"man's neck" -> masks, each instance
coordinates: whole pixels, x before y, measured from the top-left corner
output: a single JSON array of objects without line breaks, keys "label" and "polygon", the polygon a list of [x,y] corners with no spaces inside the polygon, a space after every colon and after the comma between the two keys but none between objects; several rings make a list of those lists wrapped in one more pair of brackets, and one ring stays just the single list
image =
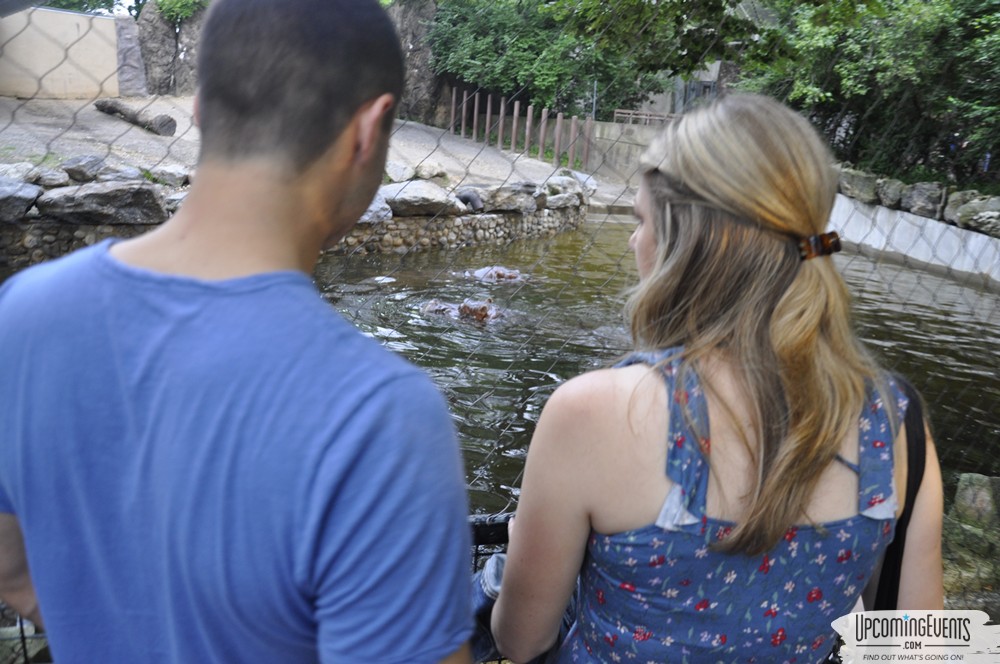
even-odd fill
[{"label": "man's neck", "polygon": [[306,196],[297,182],[264,161],[235,166],[226,164],[208,164],[199,167],[193,184],[179,211],[160,227],[143,236],[116,244],[111,254],[125,263],[162,273],[175,274],[210,280],[230,279],[260,273],[287,270],[312,271],[326,235],[309,217]]}]

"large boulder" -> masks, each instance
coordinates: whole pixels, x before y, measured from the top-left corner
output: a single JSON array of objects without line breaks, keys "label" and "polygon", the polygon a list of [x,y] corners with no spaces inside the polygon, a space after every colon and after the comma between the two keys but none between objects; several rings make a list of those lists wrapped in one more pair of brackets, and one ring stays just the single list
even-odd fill
[{"label": "large boulder", "polygon": [[9,164],[0,164],[0,177],[12,179],[32,184],[37,184],[42,171],[33,164],[26,162],[20,162]]},{"label": "large boulder", "polygon": [[0,222],[16,222],[23,218],[43,192],[42,188],[19,180],[0,176]]},{"label": "large boulder", "polygon": [[38,169],[39,175],[36,184],[46,188],[50,188],[66,186],[70,184],[70,177],[66,171],[62,169],[54,169],[42,167]]},{"label": "large boulder", "polygon": [[89,224],[133,224],[137,225],[158,224],[166,220],[167,214],[161,188],[145,181],[132,182],[103,182],[53,189],[41,195],[35,203],[43,216],[55,218],[68,223]]},{"label": "large boulder", "polygon": [[145,65],[145,73],[148,93],[152,95],[173,95],[176,88],[175,81],[175,64],[178,48],[178,37],[175,25],[163,17],[155,0],[147,0],[143,6],[137,22],[142,59]]},{"label": "large boulder", "polygon": [[883,206],[891,209],[895,209],[899,208],[905,184],[897,179],[886,178],[884,179],[879,179],[876,185],[876,192],[879,203]]},{"label": "large boulder", "polygon": [[395,183],[408,181],[416,178],[416,172],[414,168],[405,164],[391,160],[387,160],[385,168],[385,174],[389,181]]},{"label": "large boulder", "polygon": [[940,183],[932,182],[912,184],[904,188],[900,205],[902,209],[916,215],[939,220],[942,208],[942,204],[946,191]]},{"label": "large boulder", "polygon": [[484,189],[482,193],[482,200],[484,207],[484,212],[517,212],[521,214],[530,214],[539,210],[538,189],[534,184],[525,182],[523,183],[511,183]]},{"label": "large boulder", "polygon": [[379,190],[375,195],[373,200],[358,222],[360,224],[370,224],[384,222],[392,220],[393,212],[386,199],[383,191]]},{"label": "large boulder", "polygon": [[953,507],[944,520],[942,553],[945,561],[945,595],[982,600],[1000,585],[1000,506],[1000,478],[988,477],[977,474],[967,473],[961,475]]},{"label": "large boulder", "polygon": [[970,191],[960,191],[952,193],[948,196],[947,203],[944,209],[943,216],[944,220],[952,224],[958,224],[959,219],[958,210],[963,206],[970,202],[983,198],[978,191],[972,190]]},{"label": "large boulder", "polygon": [[207,9],[201,8],[190,17],[181,21],[177,34],[176,56],[174,64],[175,95],[191,95],[195,94],[197,87],[196,65],[199,40]]},{"label": "large boulder", "polygon": [[105,160],[101,157],[93,155],[85,155],[68,159],[61,164],[61,167],[74,181],[86,183],[95,180],[105,165]]},{"label": "large boulder", "polygon": [[180,187],[189,183],[191,178],[191,174],[189,169],[183,166],[175,165],[159,165],[149,169],[151,176],[160,183],[174,187]]},{"label": "large boulder", "polygon": [[876,204],[880,201],[876,190],[878,179],[876,175],[849,168],[842,168],[840,172],[839,186],[842,194],[866,204]]},{"label": "large boulder", "polygon": [[398,217],[419,216],[457,216],[465,213],[468,209],[458,198],[432,182],[421,180],[412,181],[383,185],[380,190],[392,211],[393,215]]},{"label": "large boulder", "polygon": [[571,177],[578,181],[587,200],[594,195],[598,189],[598,181],[591,175],[567,168],[562,168],[555,175],[559,177]]},{"label": "large boulder", "polygon": [[959,207],[955,212],[956,224],[960,227],[978,231],[996,237],[1000,237],[1000,197],[992,197],[973,200]]}]

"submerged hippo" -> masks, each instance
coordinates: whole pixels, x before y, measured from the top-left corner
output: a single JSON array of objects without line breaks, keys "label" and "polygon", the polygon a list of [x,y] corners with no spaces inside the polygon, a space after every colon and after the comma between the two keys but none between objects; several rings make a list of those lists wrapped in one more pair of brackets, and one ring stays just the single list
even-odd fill
[{"label": "submerged hippo", "polygon": [[524,278],[518,270],[499,266],[489,266],[473,271],[465,271],[465,277],[474,278],[480,281],[493,283],[515,281],[522,281]]},{"label": "submerged hippo", "polygon": [[477,300],[467,299],[458,305],[434,299],[426,303],[420,310],[424,313],[443,314],[457,319],[472,320],[478,322],[486,322],[495,320],[501,316],[500,310],[493,304],[492,297],[485,300]]}]

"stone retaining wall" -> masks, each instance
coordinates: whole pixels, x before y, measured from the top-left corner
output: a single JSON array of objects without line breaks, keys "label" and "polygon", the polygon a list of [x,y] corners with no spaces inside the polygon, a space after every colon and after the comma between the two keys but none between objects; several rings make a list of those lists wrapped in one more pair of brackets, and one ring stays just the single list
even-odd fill
[{"label": "stone retaining wall", "polygon": [[[589,177],[566,170],[557,172],[540,184],[525,182],[498,184],[465,185],[453,192],[448,187],[448,177],[438,165],[425,163],[415,170],[392,164],[385,177],[392,182],[381,187],[368,211],[348,236],[330,251],[341,253],[407,252],[458,248],[549,235],[579,226],[585,219],[590,198],[597,186]],[[97,155],[69,159],[56,169],[36,167],[29,163],[0,165],[0,279],[16,271],[110,237],[133,237],[162,222],[183,203],[192,173],[178,168],[112,167]]]},{"label": "stone retaining wall", "polygon": [[401,253],[431,249],[446,249],[480,245],[505,243],[511,240],[551,235],[578,227],[585,219],[587,211],[586,206],[553,209],[546,209],[526,214],[513,212],[481,214],[439,218],[417,217],[393,218],[389,221],[358,224],[344,240],[329,251],[337,254],[352,253],[360,254],[394,252]]}]

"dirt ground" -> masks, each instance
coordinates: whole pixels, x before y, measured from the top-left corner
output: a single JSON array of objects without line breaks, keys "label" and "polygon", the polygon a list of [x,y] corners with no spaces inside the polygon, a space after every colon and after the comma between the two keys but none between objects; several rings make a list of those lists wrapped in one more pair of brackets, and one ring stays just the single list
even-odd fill
[{"label": "dirt ground", "polygon": [[[177,123],[176,134],[170,137],[160,136],[98,111],[90,100],[67,100],[19,99],[0,97],[0,163],[27,162],[53,167],[70,157],[85,155],[99,155],[116,165],[149,169],[164,165],[179,165],[193,168],[196,162],[200,137],[192,118],[193,97],[159,97],[124,99],[129,106],[155,114],[169,114]],[[448,173],[451,186],[527,181],[541,183],[556,170],[551,164],[457,137],[444,130],[408,121],[396,121],[388,159],[415,167],[425,161],[438,163]],[[610,207],[626,209],[632,205],[635,193],[620,182],[599,181],[593,204],[598,209]]]}]

